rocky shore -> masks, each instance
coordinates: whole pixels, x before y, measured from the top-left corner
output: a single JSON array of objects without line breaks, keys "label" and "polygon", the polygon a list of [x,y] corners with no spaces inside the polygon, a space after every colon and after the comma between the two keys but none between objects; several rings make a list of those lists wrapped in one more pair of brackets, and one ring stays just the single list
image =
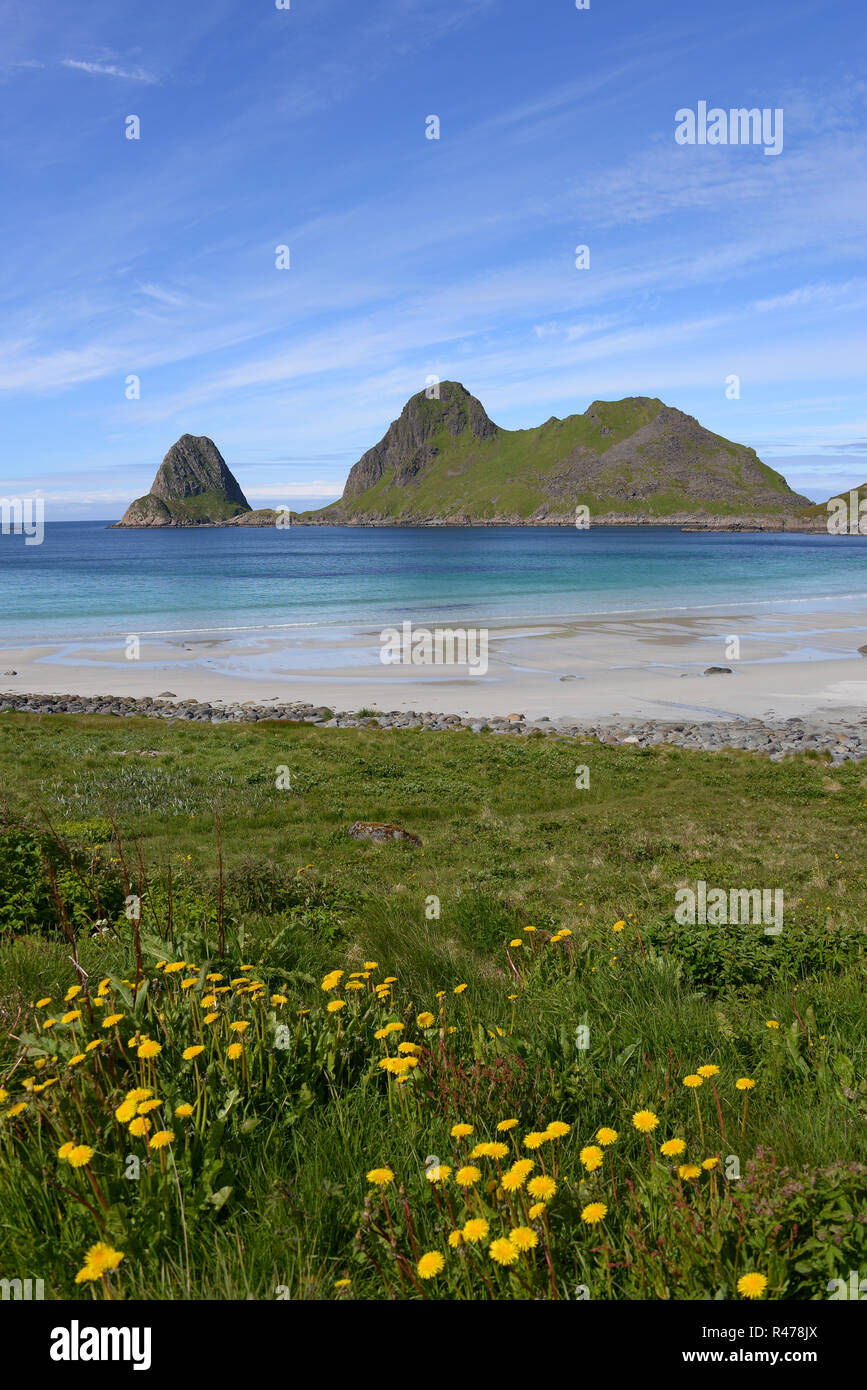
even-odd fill
[{"label": "rocky shore", "polygon": [[780,722],[746,719],[695,722],[690,720],[588,721],[576,725],[566,720],[530,719],[519,713],[484,718],[415,711],[334,711],[322,706],[299,702],[199,702],[193,699],[179,700],[168,692],[155,698],[24,694],[0,694],[0,710],[42,714],[75,713],[126,717],[143,716],[173,722],[190,721],[220,724],[274,720],[333,728],[457,730],[515,736],[546,736],[642,747],[665,744],[705,751],[735,749],[762,754],[777,762],[788,754],[809,752],[829,755],[832,765],[867,759],[867,713],[856,724],[849,720],[791,718]]}]

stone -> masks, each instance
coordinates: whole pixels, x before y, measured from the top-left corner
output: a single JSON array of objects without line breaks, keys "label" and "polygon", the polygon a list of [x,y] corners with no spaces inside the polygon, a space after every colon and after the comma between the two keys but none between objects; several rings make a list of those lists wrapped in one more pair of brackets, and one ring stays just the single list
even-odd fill
[{"label": "stone", "polygon": [[350,828],[348,834],[355,840],[372,840],[376,842],[405,841],[417,846],[422,843],[419,837],[396,824],[357,821]]}]

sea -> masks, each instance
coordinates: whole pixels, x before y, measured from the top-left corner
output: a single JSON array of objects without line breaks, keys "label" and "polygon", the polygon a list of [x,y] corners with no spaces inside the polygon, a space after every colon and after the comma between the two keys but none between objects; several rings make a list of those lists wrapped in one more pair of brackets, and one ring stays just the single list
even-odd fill
[{"label": "sea", "polygon": [[867,539],[857,536],[756,533],[687,533],[667,527],[577,528],[384,528],[298,527],[155,530],[112,530],[108,521],[46,523],[42,544],[26,545],[24,535],[0,534],[0,637],[5,641],[44,641],[122,635],[218,633],[332,627],[357,628],[403,621],[472,623],[624,613],[683,612],[753,606],[863,608],[867,593]]}]

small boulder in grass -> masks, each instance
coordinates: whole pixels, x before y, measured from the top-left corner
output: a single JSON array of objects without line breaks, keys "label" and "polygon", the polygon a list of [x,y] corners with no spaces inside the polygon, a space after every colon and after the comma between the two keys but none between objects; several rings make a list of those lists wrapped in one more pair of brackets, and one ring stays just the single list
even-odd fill
[{"label": "small boulder in grass", "polygon": [[381,843],[400,840],[416,845],[422,845],[419,837],[397,825],[386,823],[357,821],[350,828],[348,834],[355,840],[371,840]]}]

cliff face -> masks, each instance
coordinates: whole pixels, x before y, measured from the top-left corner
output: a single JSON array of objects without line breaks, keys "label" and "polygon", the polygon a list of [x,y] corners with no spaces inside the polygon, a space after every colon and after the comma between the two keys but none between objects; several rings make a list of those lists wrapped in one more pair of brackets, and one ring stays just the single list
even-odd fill
[{"label": "cliff face", "polygon": [[346,483],[342,500],[359,497],[388,474],[392,485],[399,488],[408,485],[436,461],[440,451],[442,437],[451,442],[495,439],[500,432],[489,418],[480,402],[457,383],[442,383],[439,398],[428,399],[424,392],[412,397],[397,420],[392,423],[382,440],[364,454],[351,470]]},{"label": "cliff face", "polygon": [[593,524],[683,524],[703,518],[754,518],[791,516],[810,504],[808,499],[790,490],[783,477],[760,461],[755,451],[707,431],[695,419],[655,398],[634,397],[615,402],[595,401],[583,414],[551,419],[535,429],[506,431],[491,421],[480,402],[459,383],[442,382],[438,399],[428,399],[424,392],[412,397],[383,438],[352,467],[341,501],[296,519],[302,524],[535,524],[570,523],[579,505],[589,509]]},{"label": "cliff face", "polygon": [[120,527],[153,527],[222,524],[235,517],[250,513],[251,507],[212,439],[185,434],[173,445],[162,461],[149,494],[133,502],[116,525]]}]

